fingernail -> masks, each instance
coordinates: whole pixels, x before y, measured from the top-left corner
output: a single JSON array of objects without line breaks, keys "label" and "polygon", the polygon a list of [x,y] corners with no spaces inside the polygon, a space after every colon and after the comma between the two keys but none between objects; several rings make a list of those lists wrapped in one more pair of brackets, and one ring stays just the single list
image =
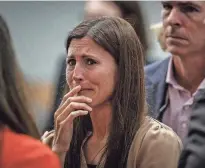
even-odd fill
[{"label": "fingernail", "polygon": [[45,131],[43,135],[44,135],[44,136],[48,134],[48,131]]},{"label": "fingernail", "polygon": [[88,98],[88,102],[92,102],[92,99]]}]

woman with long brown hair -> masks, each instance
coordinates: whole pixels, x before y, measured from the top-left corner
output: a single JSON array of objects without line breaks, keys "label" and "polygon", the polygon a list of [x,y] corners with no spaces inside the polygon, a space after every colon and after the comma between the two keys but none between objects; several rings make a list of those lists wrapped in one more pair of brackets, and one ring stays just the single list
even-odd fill
[{"label": "woman with long brown hair", "polygon": [[50,144],[52,150],[58,154],[61,160],[62,164],[65,168],[85,168],[89,167],[116,168],[176,168],[181,148],[181,143],[178,137],[170,128],[159,122],[147,116],[147,106],[145,100],[144,75],[144,63],[142,46],[132,26],[126,21],[117,17],[101,17],[91,20],[85,21],[78,25],[68,36],[66,45],[67,55],[67,63],[66,74],[67,84],[69,91],[64,97],[59,108],[55,113],[55,129],[50,132],[46,132],[42,138],[44,143]]},{"label": "woman with long brown hair", "polygon": [[51,168],[56,168],[60,167],[59,160],[53,153],[50,149],[45,146],[39,141],[40,137],[36,126],[28,112],[29,108],[26,97],[24,92],[25,88],[25,83],[22,75],[18,66],[12,45],[12,42],[8,27],[1,15],[0,18],[0,167],[3,168],[43,168],[47,167]]},{"label": "woman with long brown hair", "polygon": [[[88,0],[90,1],[85,1],[84,14],[84,18],[85,20],[102,16],[113,16],[120,17],[124,19],[130,23],[133,27],[135,31],[138,36],[143,48],[144,54],[141,56],[144,56],[144,63],[147,64],[153,63],[152,62],[149,56],[148,58],[147,52],[149,47],[148,42],[145,23],[145,16],[143,16],[141,7],[140,6],[140,2],[136,1],[96,1]],[[51,114],[49,118],[49,120],[45,129],[48,130],[52,130],[54,126],[54,113],[58,107],[64,94],[65,89],[66,85],[65,76],[65,71],[66,67],[64,55],[60,58],[59,68],[60,67],[57,77],[57,81],[55,91],[55,95],[51,110]]]}]

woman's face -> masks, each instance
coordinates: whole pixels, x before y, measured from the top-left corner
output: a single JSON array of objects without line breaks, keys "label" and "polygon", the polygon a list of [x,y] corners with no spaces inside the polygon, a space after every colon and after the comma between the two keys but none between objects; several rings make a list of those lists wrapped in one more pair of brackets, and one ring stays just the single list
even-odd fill
[{"label": "woman's face", "polygon": [[92,106],[96,106],[104,103],[108,103],[113,93],[116,81],[117,73],[117,66],[113,57],[105,50],[101,46],[96,43],[89,37],[85,37],[81,39],[73,39],[68,49],[67,64],[67,70],[66,68],[67,76],[67,82],[70,89],[74,88],[75,86],[80,85],[82,89],[78,94],[88,97],[92,99]]},{"label": "woman's face", "polygon": [[111,16],[122,17],[122,13],[119,7],[112,2],[106,1],[86,1],[85,6],[85,19],[93,18],[103,16]]}]

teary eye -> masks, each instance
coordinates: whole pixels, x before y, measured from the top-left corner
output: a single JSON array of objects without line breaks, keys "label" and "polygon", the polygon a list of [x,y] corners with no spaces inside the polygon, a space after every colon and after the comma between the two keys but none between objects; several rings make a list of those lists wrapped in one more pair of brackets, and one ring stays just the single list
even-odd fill
[{"label": "teary eye", "polygon": [[92,65],[97,63],[95,60],[88,58],[87,57],[86,62],[88,65]]},{"label": "teary eye", "polygon": [[68,58],[67,63],[69,66],[74,66],[76,64],[76,60],[74,59],[69,59]]}]

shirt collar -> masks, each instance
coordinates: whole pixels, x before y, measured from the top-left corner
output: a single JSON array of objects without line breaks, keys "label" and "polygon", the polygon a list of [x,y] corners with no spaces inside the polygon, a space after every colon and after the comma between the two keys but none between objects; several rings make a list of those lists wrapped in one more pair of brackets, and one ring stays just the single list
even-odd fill
[{"label": "shirt collar", "polygon": [[168,69],[166,79],[166,83],[170,84],[171,85],[175,88],[177,89],[184,90],[183,87],[180,86],[177,82],[174,76],[173,68],[174,70],[173,63],[173,56],[172,56],[169,61],[168,65]]},{"label": "shirt collar", "polygon": [[[169,84],[176,89],[184,91],[188,91],[187,90],[178,84],[174,76],[173,68],[174,70],[173,63],[173,56],[171,56],[170,61],[169,59],[167,74],[166,79],[166,83]],[[200,84],[195,93],[192,94],[195,95],[199,89],[205,89],[205,78]]]}]

